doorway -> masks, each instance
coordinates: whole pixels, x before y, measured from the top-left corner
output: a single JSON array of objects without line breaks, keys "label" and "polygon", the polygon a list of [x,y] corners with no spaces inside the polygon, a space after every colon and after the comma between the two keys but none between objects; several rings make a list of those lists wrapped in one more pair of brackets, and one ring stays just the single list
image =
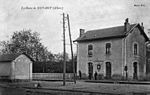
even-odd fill
[{"label": "doorway", "polygon": [[89,79],[91,80],[93,76],[93,63],[89,62],[88,65],[88,69]]},{"label": "doorway", "polygon": [[133,79],[137,79],[137,62],[134,62],[133,65]]},{"label": "doorway", "polygon": [[106,62],[106,79],[111,79],[111,63],[110,62]]}]

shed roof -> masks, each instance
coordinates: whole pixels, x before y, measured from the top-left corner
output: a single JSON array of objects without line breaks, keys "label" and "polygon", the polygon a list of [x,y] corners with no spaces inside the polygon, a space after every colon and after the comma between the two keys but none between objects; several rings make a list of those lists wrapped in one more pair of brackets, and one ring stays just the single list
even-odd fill
[{"label": "shed roof", "polygon": [[22,54],[26,55],[29,59],[30,58],[31,61],[33,61],[33,59],[26,54],[24,53],[14,53],[10,54],[6,54],[0,55],[0,62],[10,62],[14,60],[19,56]]}]

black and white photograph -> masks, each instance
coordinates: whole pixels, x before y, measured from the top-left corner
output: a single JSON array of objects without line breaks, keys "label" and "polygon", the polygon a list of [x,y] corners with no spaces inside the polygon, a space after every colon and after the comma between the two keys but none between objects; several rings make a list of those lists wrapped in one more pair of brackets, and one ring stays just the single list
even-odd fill
[{"label": "black and white photograph", "polygon": [[150,95],[150,0],[0,0],[0,95]]}]

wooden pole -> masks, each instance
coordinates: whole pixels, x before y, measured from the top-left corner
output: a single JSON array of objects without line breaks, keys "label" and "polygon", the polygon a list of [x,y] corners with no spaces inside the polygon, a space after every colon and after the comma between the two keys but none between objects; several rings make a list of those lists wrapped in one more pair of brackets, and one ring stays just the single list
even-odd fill
[{"label": "wooden pole", "polygon": [[65,43],[66,45],[65,40],[65,14],[63,12],[63,42],[64,52],[63,56],[64,60],[63,67],[63,83],[64,87],[66,83],[65,75],[66,71],[66,48]]},{"label": "wooden pole", "polygon": [[76,84],[76,80],[75,77],[76,79],[75,70],[75,66],[73,54],[72,41],[71,35],[70,26],[69,15],[67,14],[68,27],[69,35],[70,41],[71,53],[72,59],[73,69],[74,81],[75,85]]}]

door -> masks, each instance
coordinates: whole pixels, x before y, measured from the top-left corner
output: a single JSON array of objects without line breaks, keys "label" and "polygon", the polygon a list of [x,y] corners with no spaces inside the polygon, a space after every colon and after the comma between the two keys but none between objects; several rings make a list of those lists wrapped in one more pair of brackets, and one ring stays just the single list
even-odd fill
[{"label": "door", "polygon": [[134,62],[133,65],[133,79],[137,79],[137,62]]},{"label": "door", "polygon": [[89,79],[91,80],[93,76],[93,63],[89,62],[88,65],[88,69]]},{"label": "door", "polygon": [[111,77],[111,63],[110,62],[106,62],[106,79],[110,79]]}]

